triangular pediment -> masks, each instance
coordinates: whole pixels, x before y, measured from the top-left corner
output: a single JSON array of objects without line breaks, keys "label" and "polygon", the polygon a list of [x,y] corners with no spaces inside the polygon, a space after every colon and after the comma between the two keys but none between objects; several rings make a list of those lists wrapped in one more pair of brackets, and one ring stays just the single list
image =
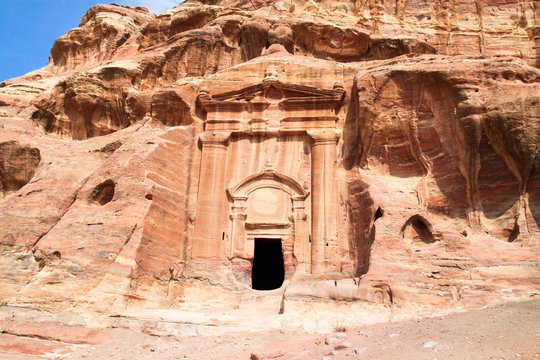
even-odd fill
[{"label": "triangular pediment", "polygon": [[257,98],[264,99],[268,91],[273,88],[280,91],[283,95],[283,99],[296,98],[335,98],[336,100],[340,98],[343,92],[338,90],[329,90],[316,88],[302,85],[282,83],[278,81],[254,85],[237,90],[214,95],[212,97],[213,100],[218,101],[250,101]]},{"label": "triangular pediment", "polygon": [[323,89],[297,84],[284,83],[273,79],[269,80],[265,79],[261,84],[253,85],[236,90],[212,95],[206,90],[201,90],[198,99],[203,108],[213,105],[229,105],[250,103],[255,104],[259,104],[278,101],[281,102],[287,102],[291,101],[296,102],[311,102],[318,101],[331,102],[336,104],[340,103],[345,92],[341,84],[337,82],[333,89]]}]

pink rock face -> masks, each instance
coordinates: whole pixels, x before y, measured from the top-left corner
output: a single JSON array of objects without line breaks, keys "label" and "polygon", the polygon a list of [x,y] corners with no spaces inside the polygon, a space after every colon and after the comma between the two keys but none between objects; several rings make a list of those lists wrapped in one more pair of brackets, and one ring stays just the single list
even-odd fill
[{"label": "pink rock face", "polygon": [[280,1],[188,1],[158,16],[130,7],[99,5],[90,9],[79,26],[56,41],[47,67],[0,84],[0,279],[4,302],[41,304],[81,304],[106,313],[130,306],[162,307],[200,301],[195,289],[210,288],[206,294],[227,292],[230,305],[255,289],[273,289],[284,298],[280,311],[287,311],[287,300],[314,299],[402,304],[412,302],[436,306],[475,305],[527,297],[540,291],[540,140],[540,73],[538,62],[538,10],[532,2],[506,1]]}]

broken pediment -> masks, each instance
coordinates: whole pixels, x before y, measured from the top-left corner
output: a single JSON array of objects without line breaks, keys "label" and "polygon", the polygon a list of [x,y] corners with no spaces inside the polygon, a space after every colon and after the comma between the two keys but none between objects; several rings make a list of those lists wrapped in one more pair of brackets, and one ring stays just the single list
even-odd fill
[{"label": "broken pediment", "polygon": [[[265,82],[238,90],[215,95],[207,97],[199,97],[199,103],[205,107],[214,104],[232,102],[272,102],[275,98],[275,94],[280,94],[280,100],[315,101],[330,101],[338,103],[344,94],[343,88],[338,82],[333,90],[319,89],[302,85],[283,83],[277,80],[269,82]],[[201,95],[205,92],[201,90]]]},{"label": "broken pediment", "polygon": [[277,78],[277,70],[267,69],[264,80],[259,84],[250,86],[240,89],[210,96],[209,88],[201,87],[197,101],[199,105],[206,113],[206,130],[217,131],[239,131],[262,130],[269,128],[275,128],[302,130],[310,129],[334,127],[337,114],[341,108],[345,92],[341,82],[337,81],[332,89],[321,89],[303,85],[284,83]]}]

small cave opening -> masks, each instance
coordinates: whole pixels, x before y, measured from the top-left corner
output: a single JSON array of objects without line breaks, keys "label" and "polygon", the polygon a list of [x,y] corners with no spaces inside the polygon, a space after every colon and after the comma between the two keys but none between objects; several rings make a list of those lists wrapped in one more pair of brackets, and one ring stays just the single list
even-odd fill
[{"label": "small cave opening", "polygon": [[426,220],[419,216],[413,216],[406,222],[402,229],[403,237],[411,243],[415,243],[432,244],[437,240],[434,236],[429,224]]},{"label": "small cave opening", "polygon": [[255,290],[272,290],[280,288],[283,283],[285,273],[281,239],[256,238],[255,243],[254,256],[252,270],[252,288]]},{"label": "small cave opening", "polygon": [[518,226],[517,222],[516,222],[512,230],[509,235],[508,240],[508,242],[514,242],[518,237],[520,233],[519,224]]},{"label": "small cave opening", "polygon": [[374,215],[374,221],[375,221],[382,217],[384,213],[383,210],[379,207],[378,207]]},{"label": "small cave opening", "polygon": [[41,160],[41,157],[39,149],[24,145],[14,141],[0,143],[0,199],[17,191],[30,182],[34,175]]},{"label": "small cave opening", "polygon": [[115,183],[109,179],[98,185],[94,188],[90,196],[90,202],[95,204],[104,205],[108,203],[113,199],[115,192]]}]

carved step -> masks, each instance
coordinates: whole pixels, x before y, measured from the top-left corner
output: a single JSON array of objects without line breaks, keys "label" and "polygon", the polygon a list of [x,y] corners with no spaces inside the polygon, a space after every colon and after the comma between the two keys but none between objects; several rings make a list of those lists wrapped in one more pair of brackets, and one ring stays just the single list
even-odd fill
[{"label": "carved step", "polygon": [[263,313],[276,314],[282,313],[283,307],[283,298],[285,289],[283,288],[269,291],[253,291],[245,293],[241,300],[239,307],[240,310],[244,310],[255,311],[259,314]]}]

